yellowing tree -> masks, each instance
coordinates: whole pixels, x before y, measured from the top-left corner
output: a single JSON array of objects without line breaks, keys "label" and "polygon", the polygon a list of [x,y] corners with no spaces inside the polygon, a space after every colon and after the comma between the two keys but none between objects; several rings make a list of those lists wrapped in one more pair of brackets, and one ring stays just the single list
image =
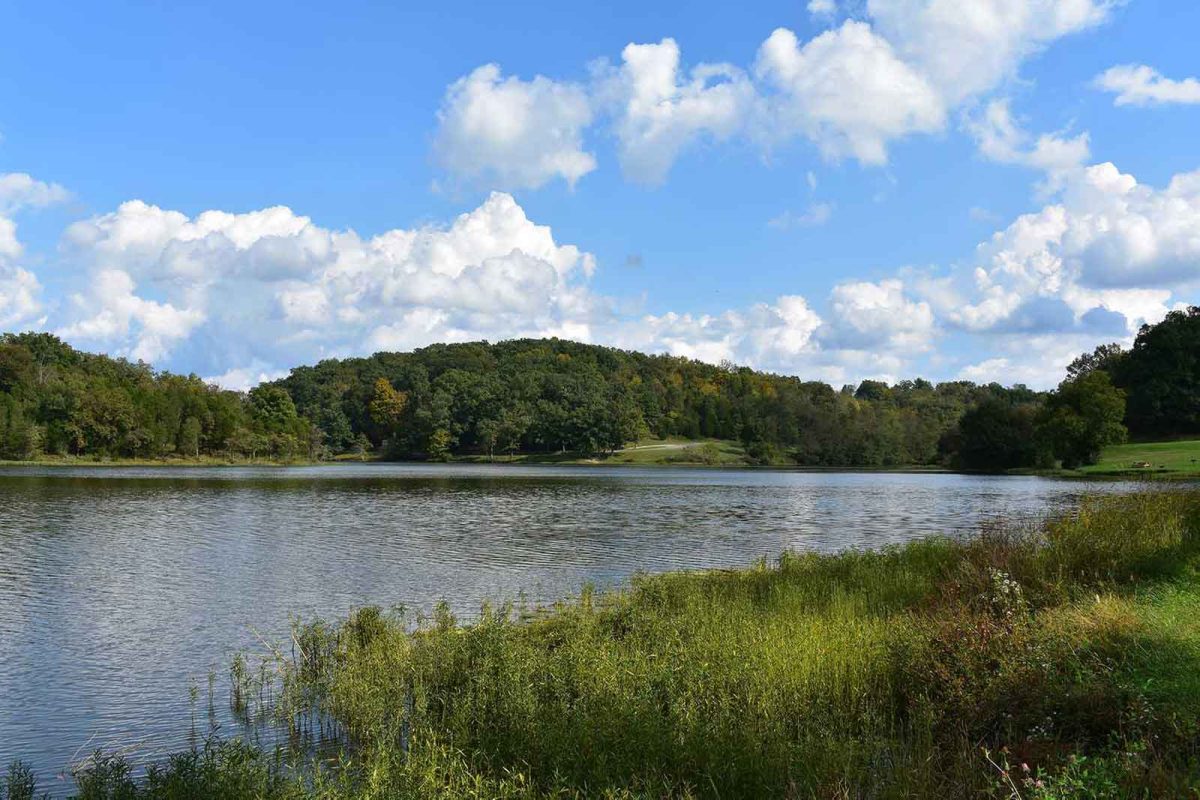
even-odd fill
[{"label": "yellowing tree", "polygon": [[370,401],[368,410],[371,418],[376,424],[390,432],[394,430],[399,423],[407,404],[407,394],[396,390],[386,378],[379,378],[375,383],[372,397]]}]

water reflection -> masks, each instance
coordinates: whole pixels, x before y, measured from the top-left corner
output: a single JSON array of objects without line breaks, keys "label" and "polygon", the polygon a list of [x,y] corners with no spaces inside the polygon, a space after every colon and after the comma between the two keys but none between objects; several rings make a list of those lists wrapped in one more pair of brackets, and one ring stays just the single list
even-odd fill
[{"label": "water reflection", "polygon": [[61,468],[0,470],[0,765],[20,756],[33,762],[43,781],[95,747],[131,746],[143,757],[186,746],[192,718],[187,691],[193,680],[200,686],[202,718],[207,712],[207,672],[218,672],[213,715],[226,732],[235,726],[226,706],[228,662],[238,648],[261,649],[257,637],[282,638],[290,615],[336,617],[367,603],[427,610],[442,597],[459,613],[471,614],[485,598],[500,602],[523,592],[534,602],[575,592],[586,580],[607,586],[637,571],[742,565],[788,548],[819,550],[881,546],[923,535],[971,530],[990,517],[1038,515],[1072,502],[1082,491],[1124,491],[1131,485],[945,475],[855,474],[667,469],[450,466],[343,465],[317,468]]}]

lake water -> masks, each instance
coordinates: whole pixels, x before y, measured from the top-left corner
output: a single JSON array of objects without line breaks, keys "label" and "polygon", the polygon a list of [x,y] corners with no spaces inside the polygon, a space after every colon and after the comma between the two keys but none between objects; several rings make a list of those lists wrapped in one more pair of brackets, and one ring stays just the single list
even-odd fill
[{"label": "lake water", "polygon": [[206,724],[207,673],[215,668],[217,720],[226,734],[238,731],[227,712],[226,669],[235,650],[261,651],[260,636],[277,642],[288,633],[290,616],[337,618],[363,604],[428,609],[440,598],[467,615],[486,599],[548,600],[576,592],[585,581],[608,586],[640,571],[744,565],[788,548],[825,551],[886,545],[933,533],[969,532],[993,517],[1036,517],[1070,505],[1083,493],[1127,491],[1133,484],[934,474],[822,473],[651,468],[361,465],[302,468],[0,468],[0,768],[19,756],[35,766],[43,788],[60,794],[71,785],[60,778],[72,762],[98,747],[125,748],[139,759],[188,746],[192,712],[188,686],[198,684],[201,728]]}]

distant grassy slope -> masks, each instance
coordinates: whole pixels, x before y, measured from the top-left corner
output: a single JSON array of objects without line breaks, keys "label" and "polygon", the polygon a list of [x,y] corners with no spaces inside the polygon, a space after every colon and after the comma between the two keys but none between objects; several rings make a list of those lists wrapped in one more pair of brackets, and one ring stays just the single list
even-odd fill
[{"label": "distant grassy slope", "polygon": [[[1080,472],[1088,474],[1131,474],[1146,473],[1176,475],[1200,475],[1200,440],[1125,444],[1106,448],[1101,459],[1097,464],[1082,468]],[[1150,463],[1150,468],[1138,468],[1133,465],[1140,462]]]},{"label": "distant grassy slope", "polygon": [[611,463],[634,464],[675,464],[742,465],[746,463],[745,450],[738,441],[712,439],[692,440],[670,438],[642,440],[619,451],[607,460]]},{"label": "distant grassy slope", "polygon": [[740,442],[730,440],[710,439],[691,440],[677,437],[671,437],[664,439],[643,439],[609,455],[582,455],[573,452],[559,453],[529,453],[512,456],[498,453],[490,459],[485,455],[474,455],[458,457],[455,461],[468,462],[583,464],[636,465],[661,465],[665,464],[723,466],[743,466],[747,463],[745,451]]}]

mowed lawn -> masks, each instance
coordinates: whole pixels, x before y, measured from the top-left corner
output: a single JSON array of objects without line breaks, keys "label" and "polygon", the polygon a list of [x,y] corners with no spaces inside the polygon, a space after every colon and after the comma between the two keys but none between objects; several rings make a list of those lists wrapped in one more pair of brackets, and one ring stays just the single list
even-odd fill
[{"label": "mowed lawn", "polygon": [[[1115,473],[1200,474],[1200,440],[1145,443],[1130,443],[1106,448],[1100,461],[1094,465],[1083,467],[1080,471],[1086,473]],[[1151,467],[1134,467],[1140,463],[1148,463]]]},{"label": "mowed lawn", "polygon": [[745,450],[739,442],[729,440],[711,439],[691,440],[673,437],[665,439],[644,439],[617,452],[608,458],[611,463],[634,464],[694,464],[717,465],[742,465],[746,463]]}]

